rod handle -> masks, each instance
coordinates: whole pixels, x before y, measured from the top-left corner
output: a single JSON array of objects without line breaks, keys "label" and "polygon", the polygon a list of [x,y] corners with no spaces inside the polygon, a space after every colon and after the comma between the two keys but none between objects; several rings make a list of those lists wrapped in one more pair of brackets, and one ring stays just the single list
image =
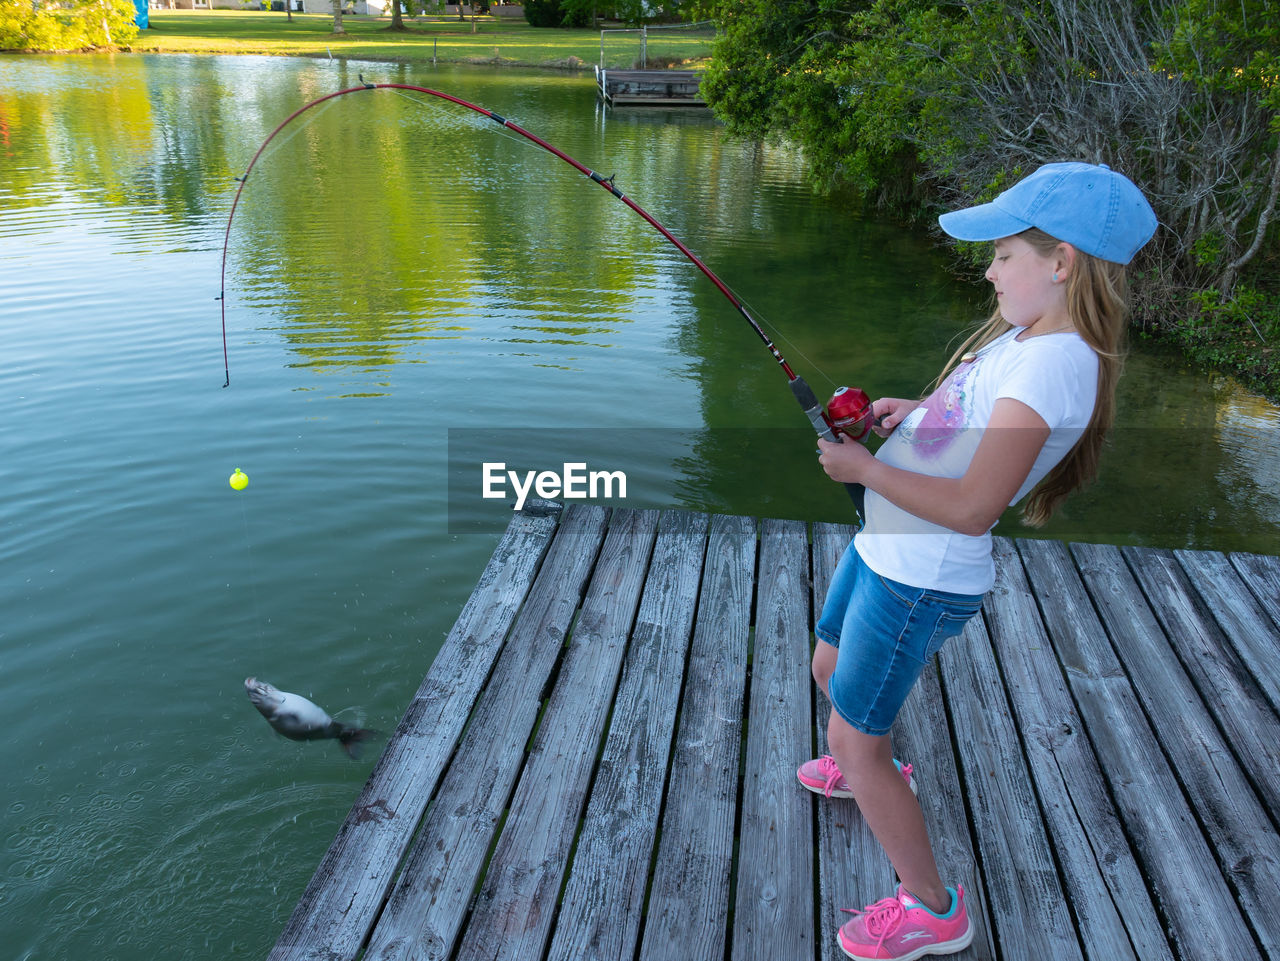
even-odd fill
[{"label": "rod handle", "polygon": [[[812,390],[802,377],[796,376],[790,383],[791,390],[819,436],[830,442],[843,443],[843,439],[831,429],[824,415],[824,409]],[[844,483],[845,487],[861,521],[865,521],[865,486],[854,483]]]}]

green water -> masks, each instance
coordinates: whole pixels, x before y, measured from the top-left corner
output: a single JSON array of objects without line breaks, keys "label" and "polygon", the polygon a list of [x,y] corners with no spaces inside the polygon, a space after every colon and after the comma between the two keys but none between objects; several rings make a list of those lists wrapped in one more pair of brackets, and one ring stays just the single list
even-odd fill
[{"label": "green water", "polygon": [[[225,390],[217,297],[222,238],[236,182],[266,133],[306,100],[368,79],[435,86],[500,112],[602,172],[684,239],[769,322],[785,355],[821,394],[846,381],[876,394],[916,394],[943,360],[948,339],[983,310],[985,290],[954,278],[930,240],[854,216],[803,186],[801,159],[784,150],[729,143],[701,112],[600,112],[589,79],[552,74],[286,60],[118,57],[0,58],[0,398],[4,493],[0,508],[0,691],[6,715],[0,941],[16,959],[259,958],[271,945],[375,760],[348,761],[333,743],[296,744],[277,737],[247,703],[241,683],[253,673],[384,732],[393,729],[496,541],[493,531],[471,534],[450,494],[446,453],[480,437],[497,458],[577,457],[630,475],[635,502],[818,519],[849,519],[845,496],[815,470],[811,441],[776,366],[726,301],[640,218],[554,158],[464,109],[378,90],[340,98],[283,134],[254,171],[235,222],[226,277],[231,386]],[[1280,553],[1280,413],[1274,405],[1138,345],[1123,388],[1122,423],[1100,484],[1044,532],[1047,536]],[[236,466],[252,478],[240,495],[226,485]],[[491,502],[488,526],[500,526],[507,508]]]}]

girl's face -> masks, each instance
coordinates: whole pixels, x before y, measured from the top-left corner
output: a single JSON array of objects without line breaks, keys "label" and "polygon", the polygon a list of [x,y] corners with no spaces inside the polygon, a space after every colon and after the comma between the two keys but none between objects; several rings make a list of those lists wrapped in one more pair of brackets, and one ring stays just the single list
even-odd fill
[{"label": "girl's face", "polygon": [[[1017,235],[995,241],[993,261],[984,276],[993,284],[1001,314],[1006,321],[1016,326],[1026,328],[1037,327],[1042,332],[1071,325],[1065,297],[1065,264],[1057,253],[1045,256]],[[1060,278],[1054,281],[1055,270]]]}]

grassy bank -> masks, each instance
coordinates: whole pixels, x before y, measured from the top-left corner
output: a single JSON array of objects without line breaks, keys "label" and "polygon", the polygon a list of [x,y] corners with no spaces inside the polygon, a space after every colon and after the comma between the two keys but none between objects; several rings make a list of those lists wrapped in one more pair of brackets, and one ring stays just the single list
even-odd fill
[{"label": "grassy bank", "polygon": [[[589,70],[601,57],[600,30],[532,28],[522,19],[482,17],[460,21],[456,18],[405,18],[406,32],[391,32],[389,17],[344,17],[345,34],[334,34],[332,16],[294,13],[291,21],[281,12],[213,10],[187,11],[154,10],[150,14],[150,29],[141,32],[131,48],[134,52],[281,55],[397,61],[479,62]],[[709,33],[652,32],[647,43],[648,57],[695,62],[709,55]],[[609,34],[605,48],[606,67],[630,67],[640,51],[637,34]]]}]

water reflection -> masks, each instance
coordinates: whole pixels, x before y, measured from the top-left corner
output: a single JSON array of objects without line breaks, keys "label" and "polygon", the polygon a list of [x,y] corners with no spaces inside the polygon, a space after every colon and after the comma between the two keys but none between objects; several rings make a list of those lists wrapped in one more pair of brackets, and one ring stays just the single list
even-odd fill
[{"label": "water reflection", "polygon": [[1215,476],[1236,510],[1248,510],[1256,504],[1270,505],[1267,517],[1273,520],[1280,514],[1280,411],[1271,403],[1242,389],[1237,383],[1224,378],[1212,378],[1218,399],[1214,429],[1215,447],[1226,455]]},{"label": "water reflection", "polygon": [[[406,358],[424,360],[438,339],[456,344],[465,335],[494,343],[613,347],[619,327],[633,322],[639,300],[661,299],[679,287],[669,280],[670,257],[655,255],[652,241],[637,243],[636,218],[601,191],[565,173],[547,153],[488,124],[478,131],[465,109],[419,96],[416,101],[374,91],[354,95],[316,118],[256,167],[235,223],[229,305],[239,299],[268,314],[303,366],[376,369]],[[686,159],[676,155],[652,174],[674,176]]]},{"label": "water reflection", "polygon": [[[607,371],[621,361],[649,371],[647,386],[685,382],[698,398],[692,407],[628,407],[645,422],[670,416],[715,427],[791,426],[797,417],[756,340],[710,284],[630,211],[540,149],[468,110],[422,94],[362,90],[309,111],[270,144],[245,190],[230,239],[226,293],[234,369],[249,349],[279,345],[298,391],[368,398],[407,388],[392,372],[404,363],[446,370],[488,366],[487,384],[507,388],[522,369],[605,376],[586,419],[611,416],[619,383]],[[958,286],[922,238],[892,225],[865,222],[807,193],[798,156],[781,148],[727,143],[702,113],[672,110],[607,111],[560,77],[467,74],[468,95],[499,111],[532,114],[524,125],[613,176],[730,281],[821,394],[849,382],[876,394],[914,394],[932,378],[951,338],[982,310],[980,287]],[[454,76],[397,65],[300,64],[268,58],[49,58],[5,65],[0,122],[7,165],[0,187],[5,245],[42,244],[61,232],[108,234],[116,252],[139,256],[217,249],[235,177],[280,119],[310,99],[356,84],[363,69],[382,80],[446,85]],[[1081,514],[1108,513],[1138,527],[1181,543],[1265,543],[1277,526],[1275,407],[1227,382],[1179,369],[1178,360],[1138,346],[1121,390],[1121,427],[1158,429],[1148,444],[1116,438],[1101,485]],[[735,488],[737,454],[723,453],[725,470],[681,476],[688,503],[755,504]],[[9,271],[10,296],[36,310],[49,283],[38,272]],[[557,382],[537,405],[545,418],[575,410],[556,403]],[[837,500],[815,491],[794,514],[834,507]],[[1066,535],[1115,525],[1065,522],[1051,529]],[[192,277],[193,296],[209,280]]]}]

